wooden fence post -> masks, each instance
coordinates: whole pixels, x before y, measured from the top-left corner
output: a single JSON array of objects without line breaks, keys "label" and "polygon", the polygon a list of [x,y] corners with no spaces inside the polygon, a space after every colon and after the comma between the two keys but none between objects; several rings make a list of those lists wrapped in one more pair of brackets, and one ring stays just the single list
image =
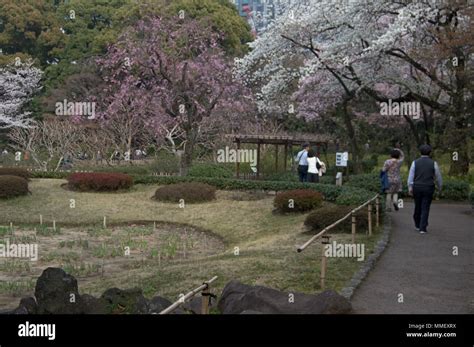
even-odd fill
[{"label": "wooden fence post", "polygon": [[368,206],[368,233],[370,237],[372,234],[372,203],[369,203]]},{"label": "wooden fence post", "polygon": [[355,213],[353,213],[351,214],[352,232],[352,241],[353,245],[355,243],[356,229],[356,218]]},{"label": "wooden fence post", "polygon": [[377,196],[376,199],[376,225],[378,228],[380,223],[379,219],[380,203],[379,196]]},{"label": "wooden fence post", "polygon": [[207,284],[206,289],[205,287],[202,291],[202,301],[201,314],[209,314],[209,307],[210,295],[210,291],[209,284]]},{"label": "wooden fence post", "polygon": [[326,248],[325,250],[325,245],[329,244],[329,240],[330,236],[326,235],[325,235],[323,236],[322,237],[322,250],[321,265],[320,284],[322,290],[326,289],[325,288],[325,280],[327,269],[327,258],[325,254]]}]

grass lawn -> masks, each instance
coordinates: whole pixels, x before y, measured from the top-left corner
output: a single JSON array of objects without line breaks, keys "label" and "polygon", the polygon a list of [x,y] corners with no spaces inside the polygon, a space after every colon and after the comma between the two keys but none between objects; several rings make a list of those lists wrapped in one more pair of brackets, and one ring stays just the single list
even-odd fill
[{"label": "grass lawn", "polygon": [[[40,259],[36,262],[15,259],[0,259],[0,308],[16,307],[19,296],[32,295],[36,278],[46,266],[61,266],[78,277],[80,292],[99,295],[107,288],[114,287],[126,288],[141,287],[146,296],[161,295],[172,300],[215,275],[220,277],[215,284],[218,294],[227,282],[233,279],[249,284],[259,284],[282,290],[312,293],[320,291],[319,281],[321,245],[316,243],[300,254],[295,249],[312,235],[305,232],[304,224],[305,214],[273,215],[273,196],[264,196],[257,200],[243,200],[234,196],[246,193],[219,191],[215,202],[180,206],[176,204],[161,203],[151,199],[157,186],[138,185],[126,192],[114,193],[83,193],[68,191],[60,187],[66,180],[35,179],[30,182],[31,195],[0,202],[0,236],[8,237],[8,223],[13,222],[17,242],[37,240]],[[361,264],[354,258],[329,258],[326,288],[341,290]],[[365,243],[365,258],[369,256],[380,234],[377,229],[369,239],[364,230],[359,230],[356,243]],[[331,241],[350,243],[350,229],[345,233],[333,233]],[[53,218],[60,229],[58,234],[51,229]],[[126,256],[120,252],[128,244],[131,256]],[[47,228],[38,226],[40,213]],[[102,224],[105,215],[109,226],[104,231]],[[71,209],[71,199],[75,199],[75,207]],[[154,220],[158,226],[153,230]]]}]

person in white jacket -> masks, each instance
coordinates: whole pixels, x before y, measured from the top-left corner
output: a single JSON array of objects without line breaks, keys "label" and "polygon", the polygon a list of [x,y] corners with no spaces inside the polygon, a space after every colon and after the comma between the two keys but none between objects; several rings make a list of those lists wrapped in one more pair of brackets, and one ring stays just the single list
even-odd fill
[{"label": "person in white jacket", "polygon": [[317,164],[321,165],[320,161],[319,160],[315,154],[314,150],[310,149],[308,152],[308,159],[307,157],[308,165],[308,182],[317,183],[319,182],[319,173],[318,166]]},{"label": "person in white jacket", "polygon": [[308,165],[308,182],[319,183],[319,177],[321,177],[326,171],[326,167],[324,162],[320,161],[320,160],[316,155],[314,151],[315,150],[310,149],[308,152],[308,159],[307,157]]}]

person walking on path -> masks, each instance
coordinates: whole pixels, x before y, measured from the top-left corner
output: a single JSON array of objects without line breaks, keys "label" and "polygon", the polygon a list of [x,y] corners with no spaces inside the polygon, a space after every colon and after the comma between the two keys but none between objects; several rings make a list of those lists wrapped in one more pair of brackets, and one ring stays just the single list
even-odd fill
[{"label": "person walking on path", "polygon": [[391,209],[392,204],[394,208],[398,212],[398,193],[402,191],[402,182],[400,173],[400,169],[403,163],[404,159],[404,154],[402,150],[398,148],[394,148],[390,154],[391,158],[385,161],[382,171],[386,172],[388,178],[389,186],[386,191],[386,210],[390,213]]},{"label": "person walking on path", "polygon": [[412,162],[409,173],[408,184],[409,194],[414,197],[415,207],[413,216],[415,224],[415,229],[421,233],[419,234],[425,234],[427,230],[430,208],[435,189],[435,179],[440,193],[442,190],[442,177],[437,162],[430,158],[432,150],[431,146],[425,144],[419,147],[421,157]]},{"label": "person walking on path", "polygon": [[305,143],[304,145],[303,143],[302,149],[297,155],[295,159],[296,162],[298,162],[298,173],[300,182],[307,182],[308,168],[308,159],[307,161],[308,156],[309,144]]},{"label": "person walking on path", "polygon": [[307,156],[308,168],[308,182],[315,183],[319,183],[319,172],[317,162],[318,164],[319,160],[316,155],[314,151],[315,150],[310,149],[308,152]]}]

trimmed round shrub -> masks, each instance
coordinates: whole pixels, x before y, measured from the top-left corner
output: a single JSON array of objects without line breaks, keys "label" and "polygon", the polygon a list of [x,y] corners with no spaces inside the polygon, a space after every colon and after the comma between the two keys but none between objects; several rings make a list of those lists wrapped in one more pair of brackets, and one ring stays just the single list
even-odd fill
[{"label": "trimmed round shrub", "polygon": [[158,188],[155,193],[154,198],[159,201],[172,202],[180,202],[181,199],[183,199],[185,203],[195,203],[211,201],[215,199],[216,187],[204,183],[194,182],[186,182],[184,183],[172,184]]},{"label": "trimmed round shrub", "polygon": [[[306,218],[304,224],[309,230],[318,232],[350,213],[357,206],[346,206],[328,205],[322,207],[319,209],[310,213]],[[358,232],[367,230],[368,226],[368,212],[366,207],[356,212],[356,229]],[[351,219],[350,217],[330,230],[340,232],[351,232]],[[375,209],[373,209],[374,216],[371,223],[375,223]]]},{"label": "trimmed round shrub", "polygon": [[0,198],[10,198],[28,194],[29,190],[28,189],[28,181],[24,178],[18,176],[6,175],[0,175]]},{"label": "trimmed round shrub", "polygon": [[279,211],[284,212],[301,212],[308,211],[321,206],[323,201],[323,195],[319,192],[313,190],[305,189],[300,189],[296,190],[292,190],[283,192],[277,194],[274,200],[274,205]]},{"label": "trimmed round shrub", "polygon": [[199,163],[192,166],[188,171],[187,176],[194,177],[222,178],[232,178],[234,174],[232,170],[228,167],[221,165],[213,163]]},{"label": "trimmed round shrub", "polygon": [[12,176],[16,176],[21,177],[27,180],[30,178],[30,172],[25,169],[21,168],[0,168],[0,176],[5,175]]},{"label": "trimmed round shrub", "polygon": [[124,189],[128,189],[133,186],[133,178],[129,175],[118,173],[96,173],[73,173],[67,177],[69,189],[77,191],[115,191]]}]

